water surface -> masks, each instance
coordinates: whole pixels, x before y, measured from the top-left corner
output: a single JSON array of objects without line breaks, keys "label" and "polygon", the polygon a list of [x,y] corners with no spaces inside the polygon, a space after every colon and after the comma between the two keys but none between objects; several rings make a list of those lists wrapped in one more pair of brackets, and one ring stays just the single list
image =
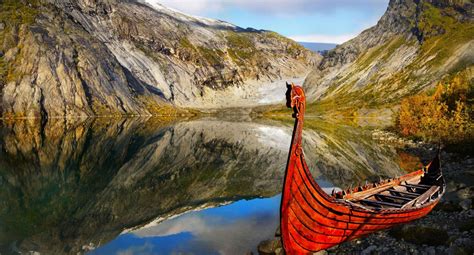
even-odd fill
[{"label": "water surface", "polygon": [[[45,123],[29,120],[1,123],[0,131],[0,254],[35,251],[44,254],[75,254],[79,253],[102,254],[243,254],[256,249],[258,243],[273,236],[278,223],[280,195],[292,128],[291,122],[243,119],[239,120],[201,119],[182,121],[168,121],[160,119],[128,119],[51,120]],[[328,192],[337,187],[346,187],[368,180],[376,180],[380,177],[393,177],[405,173],[399,166],[403,156],[394,148],[373,141],[370,131],[356,127],[310,120],[304,132],[304,147],[308,164],[319,184]]]}]

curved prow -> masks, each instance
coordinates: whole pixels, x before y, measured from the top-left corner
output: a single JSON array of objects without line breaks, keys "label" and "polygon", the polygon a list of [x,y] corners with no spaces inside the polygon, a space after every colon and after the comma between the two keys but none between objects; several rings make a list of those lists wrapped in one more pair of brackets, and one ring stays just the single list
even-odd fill
[{"label": "curved prow", "polygon": [[293,116],[295,119],[295,123],[285,175],[280,211],[281,215],[280,223],[284,249],[290,254],[301,254],[306,249],[301,246],[295,246],[295,238],[291,233],[294,229],[294,224],[298,224],[294,215],[295,206],[300,205],[306,207],[303,197],[295,197],[295,191],[301,189],[304,193],[312,192],[314,197],[319,197],[321,202],[329,198],[315,181],[311,174],[305,161],[302,145],[302,134],[306,102],[303,88],[292,83],[287,85],[287,106],[293,109]]},{"label": "curved prow", "polygon": [[292,141],[290,149],[290,156],[293,149],[297,149],[297,144],[301,145],[302,137],[302,132],[306,102],[305,94],[303,88],[293,83],[289,84],[287,82],[287,90],[286,94],[287,102],[287,107],[292,108],[294,112],[292,116],[296,119],[295,122],[295,128],[294,126]]}]

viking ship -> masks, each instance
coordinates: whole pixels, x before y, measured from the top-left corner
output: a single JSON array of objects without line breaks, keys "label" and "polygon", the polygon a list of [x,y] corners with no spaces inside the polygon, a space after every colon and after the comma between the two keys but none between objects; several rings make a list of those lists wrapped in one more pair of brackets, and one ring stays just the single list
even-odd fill
[{"label": "viking ship", "polygon": [[445,190],[445,182],[441,172],[439,153],[430,163],[421,169],[397,178],[390,179],[328,194],[319,186],[311,174],[306,163],[302,146],[302,134],[306,102],[304,92],[302,87],[292,84],[287,87],[287,106],[294,109],[295,123],[285,176],[281,205],[281,236],[284,248],[287,254],[308,254],[332,247],[345,241],[360,237],[376,231],[386,229],[396,225],[406,223],[420,218],[428,214],[439,201]]}]

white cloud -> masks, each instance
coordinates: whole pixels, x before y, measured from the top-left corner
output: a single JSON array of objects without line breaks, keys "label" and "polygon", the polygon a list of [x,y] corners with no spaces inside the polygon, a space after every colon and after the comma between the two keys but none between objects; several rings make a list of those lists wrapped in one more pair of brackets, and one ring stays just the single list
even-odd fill
[{"label": "white cloud", "polygon": [[[317,13],[329,16],[331,12],[343,10],[356,9],[361,13],[367,14],[367,17],[363,20],[363,24],[359,21],[352,21],[356,27],[345,29],[345,34],[334,35],[322,34],[306,34],[294,34],[289,37],[296,41],[309,42],[334,43],[340,44],[355,37],[359,31],[375,24],[379,18],[380,9],[386,8],[389,0],[143,0],[152,3],[158,3],[185,13],[203,17],[211,16],[215,17],[217,12],[225,13],[230,10],[246,11],[269,17],[277,17],[283,15],[287,15],[296,17],[310,13]],[[253,27],[261,28],[260,24],[249,25]],[[289,35],[283,31],[278,31],[283,34]],[[218,18],[226,20],[224,16]]]},{"label": "white cloud", "polygon": [[[248,214],[243,214],[236,218],[232,217],[228,217],[224,214],[211,214],[207,215],[203,212],[194,212],[177,217],[163,222],[158,225],[147,227],[133,231],[132,233],[140,237],[160,237],[169,236],[181,233],[191,233],[194,238],[190,241],[183,244],[200,254],[205,254],[211,251],[216,251],[220,254],[235,254],[242,253],[257,246],[260,241],[271,237],[278,224],[278,205],[275,203],[275,207],[267,208]],[[273,197],[276,198],[278,202],[280,197]]]},{"label": "white cloud", "polygon": [[205,16],[205,14],[209,12],[214,12],[221,11],[226,8],[225,3],[221,1],[209,0],[144,0],[153,4],[158,3],[171,8],[176,9],[185,13],[196,15]]},{"label": "white cloud", "polygon": [[196,15],[205,15],[207,13],[215,11],[220,11],[229,8],[237,8],[253,12],[263,13],[295,15],[302,13],[315,12],[324,13],[342,8],[354,8],[371,9],[375,7],[386,7],[389,0],[145,0],[151,2],[160,3],[168,7],[176,8],[181,11]]},{"label": "white cloud", "polygon": [[359,34],[354,33],[354,34],[333,35],[314,34],[306,35],[299,35],[289,36],[290,39],[300,42],[311,42],[326,43],[330,43],[341,44],[357,36]]}]

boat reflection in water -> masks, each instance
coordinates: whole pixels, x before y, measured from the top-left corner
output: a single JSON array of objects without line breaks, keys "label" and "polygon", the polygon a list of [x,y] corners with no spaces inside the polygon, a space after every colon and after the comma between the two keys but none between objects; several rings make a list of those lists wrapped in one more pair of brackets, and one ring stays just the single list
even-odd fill
[{"label": "boat reflection in water", "polygon": [[[159,251],[166,253],[179,252],[241,254],[255,249],[259,241],[273,236],[279,217],[278,213],[283,177],[293,124],[266,120],[248,120],[234,121],[215,119],[202,119],[174,122],[157,119],[128,119],[49,120],[46,124],[30,120],[2,123],[0,133],[0,254],[35,251],[45,254],[93,253],[97,254],[126,252],[141,253]],[[347,126],[329,124],[316,120],[307,124],[304,137],[305,151],[309,167],[321,171],[312,173],[328,192],[334,187],[345,187],[366,180],[397,176],[403,173],[397,163],[399,157],[395,149],[377,144],[365,130]]]}]

